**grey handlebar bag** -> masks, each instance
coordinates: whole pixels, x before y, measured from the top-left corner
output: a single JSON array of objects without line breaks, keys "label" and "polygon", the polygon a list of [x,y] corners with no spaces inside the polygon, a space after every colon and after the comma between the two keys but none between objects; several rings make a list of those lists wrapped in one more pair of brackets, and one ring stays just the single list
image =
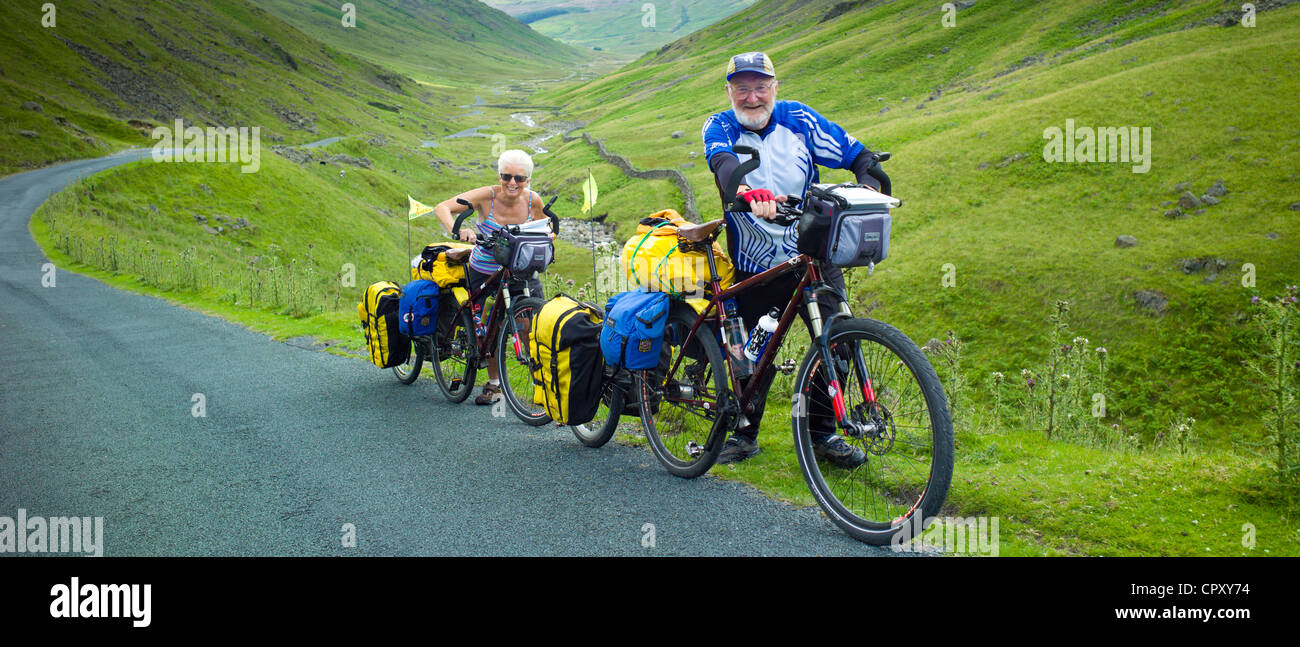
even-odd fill
[{"label": "grey handlebar bag", "polygon": [[888,247],[892,218],[890,210],[900,204],[898,200],[865,187],[853,185],[832,185],[818,184],[811,186],[803,205],[803,213],[798,224],[798,251],[837,267],[855,267],[879,263],[888,257]]},{"label": "grey handlebar bag", "polygon": [[501,229],[493,251],[494,260],[514,273],[522,276],[544,271],[554,259],[554,249],[553,242],[547,234],[518,231],[518,228],[506,226]]}]

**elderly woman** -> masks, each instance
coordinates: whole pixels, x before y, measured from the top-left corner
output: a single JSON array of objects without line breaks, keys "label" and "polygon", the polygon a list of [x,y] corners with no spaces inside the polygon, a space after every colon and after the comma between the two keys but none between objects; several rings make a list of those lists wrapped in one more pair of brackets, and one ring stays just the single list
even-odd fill
[{"label": "elderly woman", "polygon": [[[448,230],[452,229],[456,215],[464,212],[465,207],[457,203],[458,198],[471,203],[477,214],[478,220],[474,228],[463,226],[459,233],[460,240],[474,242],[481,237],[486,238],[504,225],[518,225],[533,220],[545,219],[542,200],[539,195],[528,188],[534,165],[530,156],[522,150],[507,150],[498,158],[499,184],[486,186],[464,192],[435,206],[434,213]],[[467,269],[468,286],[471,292],[478,289],[495,272],[502,268],[488,252],[477,246],[472,252]],[[489,380],[475,401],[479,405],[493,404],[500,396],[500,383],[495,362],[490,362],[488,368]],[[533,275],[527,282],[531,296],[544,298],[541,282]],[[522,284],[509,285],[512,298],[522,298]],[[480,310],[486,298],[485,293],[474,303]]]}]

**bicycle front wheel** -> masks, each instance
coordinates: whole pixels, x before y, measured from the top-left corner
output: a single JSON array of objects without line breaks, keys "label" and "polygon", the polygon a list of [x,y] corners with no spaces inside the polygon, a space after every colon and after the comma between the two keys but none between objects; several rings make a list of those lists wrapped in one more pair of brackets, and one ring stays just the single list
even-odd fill
[{"label": "bicycle front wheel", "polygon": [[446,397],[453,403],[462,402],[468,397],[473,388],[477,370],[476,343],[473,318],[466,308],[451,318],[445,330],[439,330],[434,336],[431,351],[431,363],[436,380]]},{"label": "bicycle front wheel", "polygon": [[660,365],[655,369],[634,372],[642,423],[653,454],[670,473],[685,478],[694,478],[708,471],[720,453],[731,417],[723,412],[724,404],[731,398],[725,365],[711,326],[702,323],[690,341],[685,341],[697,316],[689,307],[674,305],[666,326]]},{"label": "bicycle front wheel", "polygon": [[[821,354],[814,345],[802,363],[795,385],[794,442],[801,470],[818,504],[833,522],[856,539],[874,545],[888,545],[897,534],[904,533],[903,539],[916,537],[926,521],[937,515],[946,497],[952,475],[954,456],[953,428],[947,400],[934,369],[916,344],[898,329],[873,319],[837,321],[829,341],[847,415],[856,424],[853,431],[837,430]],[[867,462],[848,470],[817,459],[814,441],[823,432],[844,433],[844,440],[867,453]],[[874,391],[875,403],[868,403],[859,368],[864,370]]]},{"label": "bicycle front wheel", "polygon": [[552,418],[535,396],[535,386],[533,381],[529,351],[529,333],[534,316],[538,315],[545,303],[542,299],[529,297],[517,300],[512,307],[512,316],[505,318],[501,325],[496,346],[497,350],[495,359],[501,382],[503,396],[509,408],[520,420],[531,426],[540,426],[551,422]]}]

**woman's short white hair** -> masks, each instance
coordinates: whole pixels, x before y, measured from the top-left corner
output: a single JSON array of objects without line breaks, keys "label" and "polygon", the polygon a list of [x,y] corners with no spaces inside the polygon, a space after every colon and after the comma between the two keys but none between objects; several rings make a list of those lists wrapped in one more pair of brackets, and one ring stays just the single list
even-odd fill
[{"label": "woman's short white hair", "polygon": [[526,176],[531,177],[534,169],[534,164],[531,156],[522,150],[512,149],[504,152],[499,156],[498,163],[498,173],[504,173],[507,165],[518,165],[524,167]]}]

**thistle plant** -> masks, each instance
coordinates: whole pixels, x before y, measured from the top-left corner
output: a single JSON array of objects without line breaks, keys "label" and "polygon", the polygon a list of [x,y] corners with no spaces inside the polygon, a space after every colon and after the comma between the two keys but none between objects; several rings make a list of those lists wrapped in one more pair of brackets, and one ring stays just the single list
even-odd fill
[{"label": "thistle plant", "polygon": [[1255,357],[1244,362],[1253,374],[1260,389],[1266,397],[1267,408],[1264,414],[1264,424],[1274,455],[1274,467],[1279,481],[1294,481],[1300,472],[1300,434],[1295,421],[1300,411],[1297,400],[1298,383],[1300,374],[1300,335],[1296,332],[1299,323],[1297,285],[1286,286],[1285,293],[1272,299],[1251,298],[1251,304],[1256,307],[1253,320],[1262,337],[1262,346]]}]

